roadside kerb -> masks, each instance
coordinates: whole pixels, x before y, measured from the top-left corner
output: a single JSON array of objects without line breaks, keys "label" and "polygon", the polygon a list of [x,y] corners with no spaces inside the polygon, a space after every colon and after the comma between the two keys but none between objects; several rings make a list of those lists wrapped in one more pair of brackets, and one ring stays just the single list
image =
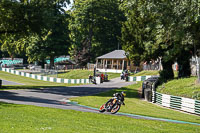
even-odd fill
[{"label": "roadside kerb", "polygon": [[39,80],[54,82],[58,83],[62,83],[75,84],[81,84],[79,83],[83,84],[87,84],[90,83],[89,79],[69,79],[57,78],[44,76],[33,74],[28,73],[24,72],[16,71],[18,70],[13,70],[9,68],[1,68],[0,66],[0,70],[6,72],[17,75],[31,78]]}]

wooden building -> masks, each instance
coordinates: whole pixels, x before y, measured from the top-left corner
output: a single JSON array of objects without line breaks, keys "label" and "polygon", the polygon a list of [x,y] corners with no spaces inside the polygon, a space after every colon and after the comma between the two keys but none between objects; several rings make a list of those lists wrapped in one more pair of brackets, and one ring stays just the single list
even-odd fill
[{"label": "wooden building", "polygon": [[97,57],[96,62],[97,70],[99,70],[101,72],[108,72],[121,73],[122,71],[128,69],[126,70],[131,70],[132,67],[133,69],[133,64],[129,61],[125,54],[125,51],[123,50],[115,50],[111,52],[101,56]]}]

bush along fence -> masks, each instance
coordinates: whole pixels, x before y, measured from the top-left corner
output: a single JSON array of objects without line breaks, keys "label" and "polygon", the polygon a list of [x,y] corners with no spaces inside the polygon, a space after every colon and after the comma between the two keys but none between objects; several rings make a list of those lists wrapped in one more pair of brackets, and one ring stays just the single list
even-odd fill
[{"label": "bush along fence", "polygon": [[198,115],[200,115],[200,101],[198,100],[197,100],[181,97],[169,95],[164,94],[156,92],[157,91],[152,91],[152,102],[169,108],[180,110],[191,113]]},{"label": "bush along fence", "polygon": [[128,81],[143,81],[151,77],[159,77],[156,75],[150,75],[146,76],[138,76],[134,77],[130,76],[128,77]]},{"label": "bush along fence", "polygon": [[17,75],[18,75],[31,78],[39,80],[54,82],[61,83],[76,84],[85,84],[90,83],[89,79],[69,79],[57,78],[44,76],[32,74],[24,72],[16,71],[18,70],[13,70],[9,68],[1,68],[0,66],[0,70],[3,71]]}]

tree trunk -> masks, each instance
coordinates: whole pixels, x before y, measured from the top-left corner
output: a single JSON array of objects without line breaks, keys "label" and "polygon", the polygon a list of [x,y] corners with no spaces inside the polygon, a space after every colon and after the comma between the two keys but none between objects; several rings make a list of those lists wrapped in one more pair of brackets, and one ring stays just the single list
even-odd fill
[{"label": "tree trunk", "polygon": [[28,64],[28,58],[29,57],[25,56],[23,58],[23,64]]},{"label": "tree trunk", "polygon": [[171,61],[166,61],[162,60],[162,63],[163,69],[160,73],[160,78],[161,82],[166,82],[166,81],[174,78],[174,73],[172,67],[172,66],[174,62],[170,60]]},{"label": "tree trunk", "polygon": [[190,63],[191,53],[188,51],[182,51],[177,60],[178,66],[178,78],[189,77],[190,77],[191,73]]},{"label": "tree trunk", "polygon": [[54,56],[50,56],[50,68],[51,70],[54,66]]},{"label": "tree trunk", "polygon": [[45,59],[41,59],[43,60],[39,61],[39,65],[41,65],[42,69],[44,69]]}]

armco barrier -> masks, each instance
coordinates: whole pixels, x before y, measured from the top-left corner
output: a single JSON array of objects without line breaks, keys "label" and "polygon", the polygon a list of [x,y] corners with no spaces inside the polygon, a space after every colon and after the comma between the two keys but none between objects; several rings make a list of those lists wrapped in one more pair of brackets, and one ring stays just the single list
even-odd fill
[{"label": "armco barrier", "polygon": [[134,77],[130,76],[128,77],[128,81],[143,81],[151,77],[155,77],[156,76],[157,78],[157,75],[150,75],[146,76],[138,76]]},{"label": "armco barrier", "polygon": [[170,108],[180,110],[191,113],[195,114],[200,115],[200,101],[198,100],[197,100],[181,97],[169,95],[164,94],[153,91],[152,94],[153,94],[152,97],[152,102],[153,102],[160,105]]},{"label": "armco barrier", "polygon": [[64,83],[79,84],[85,84],[90,83],[89,80],[90,79],[69,79],[57,78],[44,76],[32,74],[24,72],[22,72],[10,69],[11,68],[1,68],[0,66],[0,70],[10,73],[22,76],[31,78],[39,80],[54,82],[60,83]]}]

